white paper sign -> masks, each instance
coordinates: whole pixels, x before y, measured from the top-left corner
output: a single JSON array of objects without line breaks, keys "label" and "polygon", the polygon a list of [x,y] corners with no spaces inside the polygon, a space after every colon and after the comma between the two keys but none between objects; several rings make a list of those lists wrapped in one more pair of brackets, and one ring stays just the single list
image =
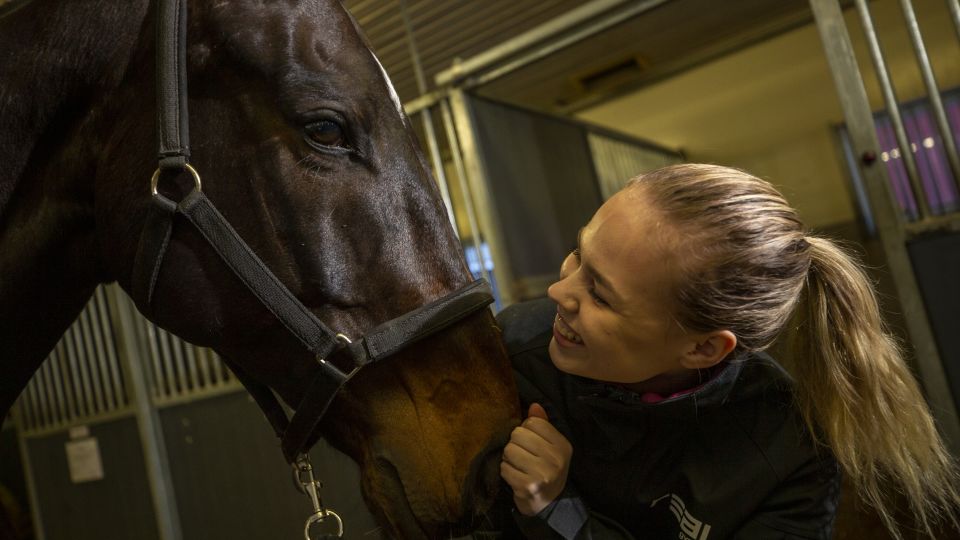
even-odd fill
[{"label": "white paper sign", "polygon": [[103,479],[104,475],[97,439],[92,437],[85,439],[70,441],[65,444],[71,482],[78,483]]}]

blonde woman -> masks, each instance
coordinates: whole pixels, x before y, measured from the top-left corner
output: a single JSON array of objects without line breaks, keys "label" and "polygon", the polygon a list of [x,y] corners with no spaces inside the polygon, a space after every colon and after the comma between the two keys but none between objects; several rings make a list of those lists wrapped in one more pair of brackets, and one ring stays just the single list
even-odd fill
[{"label": "blonde woman", "polygon": [[[954,470],[916,383],[881,320],[872,286],[856,263],[832,242],[806,233],[795,212],[770,184],[738,170],[712,165],[685,164],[660,169],[641,176],[604,204],[579,234],[578,247],[562,264],[560,280],[548,289],[549,300],[513,306],[500,317],[529,417],[513,433],[504,451],[500,474],[511,488],[519,532],[526,538],[751,539],[830,538],[837,506],[841,472],[898,536],[890,496],[902,492],[926,533],[944,512],[951,518],[958,502]],[[796,364],[789,375],[765,352],[792,319],[798,326]]]}]

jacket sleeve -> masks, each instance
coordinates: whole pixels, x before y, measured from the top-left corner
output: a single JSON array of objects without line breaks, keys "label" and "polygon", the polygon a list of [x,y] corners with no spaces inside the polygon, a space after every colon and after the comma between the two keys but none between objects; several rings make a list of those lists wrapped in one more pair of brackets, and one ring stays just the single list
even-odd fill
[{"label": "jacket sleeve", "polygon": [[634,540],[633,536],[617,523],[599,514],[591,512],[572,488],[568,487],[556,500],[535,516],[525,516],[516,511],[513,512],[514,519],[524,538],[532,540]]},{"label": "jacket sleeve", "polygon": [[756,512],[749,517],[732,537],[738,540],[787,540],[806,539],[829,540],[832,536],[834,521],[838,506],[841,480],[841,475],[838,465],[831,457],[819,456],[813,458],[777,487]]}]

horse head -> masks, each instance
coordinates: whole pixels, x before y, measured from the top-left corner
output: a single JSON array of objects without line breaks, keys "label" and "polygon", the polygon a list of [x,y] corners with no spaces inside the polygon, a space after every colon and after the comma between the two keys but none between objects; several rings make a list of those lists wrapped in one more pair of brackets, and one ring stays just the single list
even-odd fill
[{"label": "horse head", "polygon": [[[463,286],[471,279],[434,183],[387,75],[338,0],[189,2],[187,42],[191,163],[201,174],[203,191],[258,256],[309,310],[333,330],[352,337]],[[445,536],[467,524],[490,502],[498,486],[499,451],[518,419],[518,406],[509,365],[491,314],[485,309],[442,333],[413,344],[389,359],[359,371],[337,397],[311,440],[324,436],[359,463],[367,502],[393,535],[404,538]],[[60,133],[77,175],[94,179],[81,189],[90,212],[85,257],[93,260],[86,272],[131,291],[140,236],[151,197],[148,180],[155,167],[154,67],[156,20],[147,4],[108,6],[128,27],[85,37],[108,50],[111,62],[92,86],[102,93]],[[147,314],[157,324],[194,343],[215,349],[235,371],[270,387],[289,407],[297,408],[319,368],[317,362],[253,296],[195,230],[176,219]],[[175,200],[190,188],[176,179],[161,184],[162,193]]]}]

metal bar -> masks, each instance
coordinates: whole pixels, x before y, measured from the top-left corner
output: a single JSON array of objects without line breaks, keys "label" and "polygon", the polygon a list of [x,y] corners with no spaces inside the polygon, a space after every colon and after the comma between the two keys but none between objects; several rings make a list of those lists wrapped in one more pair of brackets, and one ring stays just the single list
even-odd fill
[{"label": "metal bar", "polygon": [[149,354],[145,355],[150,359],[151,371],[153,375],[152,386],[152,395],[154,399],[160,399],[168,393],[165,388],[165,383],[162,366],[162,360],[158,344],[158,338],[157,334],[158,330],[153,323],[144,318],[138,318],[139,326],[143,333],[144,341],[148,346]]},{"label": "metal bar", "polygon": [[456,219],[452,200],[450,194],[448,182],[440,152],[436,134],[434,129],[432,116],[429,109],[424,109],[420,112],[422,118],[429,151],[437,178],[437,183],[441,192],[441,196],[448,214],[448,217],[455,233],[459,234],[459,230]]},{"label": "metal bar", "polygon": [[110,315],[107,306],[104,285],[95,290],[94,296],[95,302],[98,308],[97,312],[99,319],[98,325],[103,333],[103,340],[105,347],[110,376],[111,384],[114,390],[117,407],[125,407],[128,402],[123,384],[119,366],[119,362],[116,353],[116,344],[110,319]]},{"label": "metal bar", "polygon": [[219,357],[214,351],[208,349],[208,352],[211,353],[211,359],[215,368],[218,380],[220,384],[224,384],[230,379],[229,374],[224,362]]},{"label": "metal bar", "polygon": [[[480,54],[462,61],[455,62],[451,67],[438,73],[435,77],[435,81],[438,86],[452,84],[483,69],[551,37],[567,32],[572,28],[607,11],[625,4],[636,4],[636,0],[594,0],[540,25]],[[642,2],[629,10],[638,13],[662,3],[667,0],[656,0],[652,2]],[[637,7],[644,8],[637,11]]]},{"label": "metal bar", "polygon": [[70,364],[64,341],[62,338],[55,348],[58,353],[58,365],[61,376],[63,380],[64,396],[67,409],[67,421],[71,421],[79,416],[77,401],[73,389],[73,376],[70,370]]},{"label": "metal bar", "polygon": [[442,117],[459,187],[464,199],[464,205],[467,217],[470,236],[479,262],[481,278],[492,284],[490,277],[485,265],[482,250],[482,237],[478,223],[472,195],[466,179],[466,173],[462,157],[460,144],[456,133],[448,98],[440,101]]},{"label": "metal bar", "polygon": [[154,325],[156,340],[160,353],[159,358],[163,367],[163,387],[165,390],[163,397],[167,397],[180,394],[176,382],[176,376],[166,336],[166,331]]},{"label": "metal bar", "polygon": [[28,429],[37,427],[39,423],[37,417],[35,393],[36,391],[35,386],[30,380],[18,400],[18,408],[23,419],[25,425]]},{"label": "metal bar", "polygon": [[56,422],[52,407],[53,397],[53,391],[49,375],[49,366],[50,360],[48,356],[41,364],[35,374],[33,384],[38,385],[38,391],[40,416],[44,425],[51,425]]},{"label": "metal bar", "polygon": [[900,2],[908,30],[927,90],[928,96],[949,163],[956,185],[960,190],[960,156],[958,156],[957,146],[947,119],[937,83],[930,63],[912,4],[910,0],[901,0]]},{"label": "metal bar", "polygon": [[91,337],[93,341],[93,347],[98,351],[97,358],[102,387],[105,410],[109,411],[117,409],[117,402],[110,376],[110,369],[108,361],[107,344],[104,339],[101,329],[101,318],[100,309],[96,301],[97,291],[95,291],[87,306],[88,314],[88,323],[90,327]]},{"label": "metal bar", "polygon": [[434,91],[422,95],[408,102],[403,105],[404,110],[408,116],[415,114],[426,108],[432,107],[446,98],[446,91]]},{"label": "metal bar", "polygon": [[209,355],[206,349],[198,347],[194,350],[199,368],[201,381],[204,388],[208,388],[214,385],[212,377]]},{"label": "metal bar", "polygon": [[950,11],[951,15],[958,38],[960,38],[960,0],[946,0],[948,7]]},{"label": "metal bar", "polygon": [[[456,130],[459,149],[463,158],[467,181],[476,204],[479,229],[489,248],[494,265],[502,307],[514,303],[514,277],[509,258],[505,250],[504,234],[495,215],[493,197],[490,192],[486,169],[479,146],[472,112],[465,93],[459,89],[452,89],[450,93],[450,105]],[[482,253],[478,252],[482,265]]]},{"label": "metal bar", "polygon": [[182,352],[182,346],[183,342],[176,336],[166,332],[166,339],[169,344],[169,349],[171,353],[178,380],[180,393],[185,394],[190,394],[190,383],[188,379],[186,368]]},{"label": "metal bar", "polygon": [[933,413],[948,445],[954,454],[960,451],[960,422],[957,415],[956,403],[953,399],[917,284],[906,248],[906,239],[900,210],[892,195],[887,171],[876,158],[879,146],[877,134],[864,85],[841,10],[836,0],[809,0],[837,90],[853,145],[858,155],[865,156],[872,151],[875,159],[861,159],[860,166],[876,221],[879,235],[898,294],[901,308],[915,352],[915,360]]},{"label": "metal bar", "polygon": [[70,339],[73,343],[77,360],[76,364],[82,385],[85,410],[87,416],[94,416],[97,411],[94,400],[90,374],[88,370],[88,358],[85,352],[82,336],[76,321],[68,332]]},{"label": "metal bar", "polygon": [[[434,129],[432,116],[429,108],[424,108],[421,114],[426,140],[436,176],[436,180],[451,223],[456,234],[459,230],[457,224],[452,200],[450,196],[448,181],[444,169],[436,134]],[[400,7],[406,34],[410,56],[419,93],[423,95],[427,91],[425,78],[409,14],[405,0],[400,0]]]},{"label": "metal bar", "polygon": [[100,371],[98,367],[99,359],[101,351],[96,349],[90,329],[90,314],[86,307],[78,317],[78,321],[81,332],[82,340],[86,354],[85,365],[87,365],[89,370],[94,401],[96,408],[98,414],[104,412],[106,408]]},{"label": "metal bar", "polygon": [[195,353],[196,348],[191,344],[181,340],[185,362],[188,370],[188,379],[194,393],[195,392],[199,391],[205,387],[204,383],[200,380],[196,354]]},{"label": "metal bar", "polygon": [[60,423],[65,424],[69,418],[69,414],[67,408],[65,390],[61,378],[61,362],[59,349],[55,347],[47,361],[50,367],[51,381],[56,403],[56,413]]},{"label": "metal bar", "polygon": [[113,317],[112,322],[117,333],[117,351],[127,377],[131,400],[136,417],[159,536],[160,540],[182,540],[183,535],[177,507],[163,433],[157,410],[152,406],[144,369],[137,359],[145,355],[143,343],[136,340],[136,330],[132,310],[119,309],[119,292],[111,289],[108,299]]},{"label": "metal bar", "polygon": [[927,195],[922,185],[917,167],[916,159],[905,130],[898,101],[876,32],[866,0],[855,0],[857,9],[859,13],[873,62],[882,91],[887,110],[892,122],[900,151],[907,173],[913,195],[918,205],[919,219],[923,220],[929,218],[932,214],[929,204]]},{"label": "metal bar", "polygon": [[87,410],[84,395],[82,379],[78,362],[77,354],[74,348],[71,329],[68,329],[61,340],[64,346],[68,362],[68,369],[69,375],[72,385],[72,393],[75,405],[76,418],[81,418],[89,414]]}]

